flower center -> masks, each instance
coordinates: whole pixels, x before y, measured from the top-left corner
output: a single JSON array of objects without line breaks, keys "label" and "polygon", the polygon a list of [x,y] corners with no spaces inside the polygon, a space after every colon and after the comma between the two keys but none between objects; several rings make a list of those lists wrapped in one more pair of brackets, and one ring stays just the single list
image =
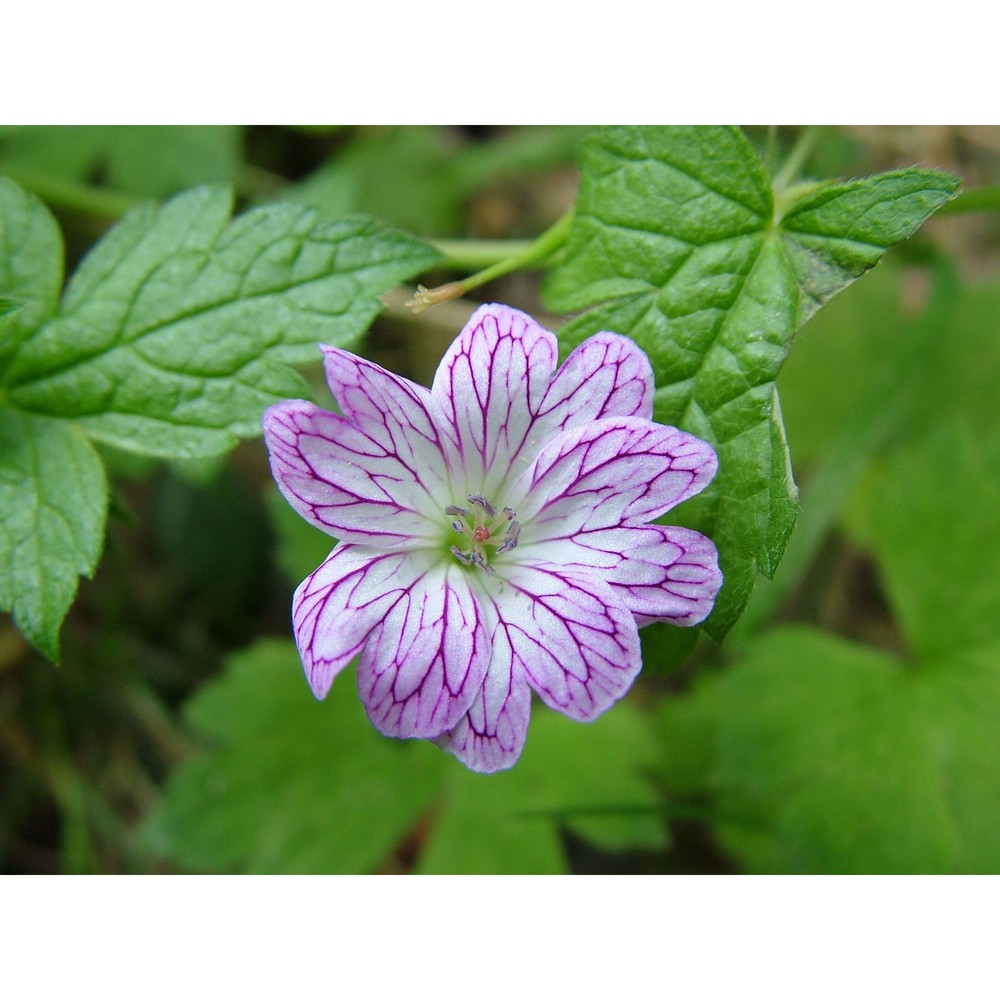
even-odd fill
[{"label": "flower center", "polygon": [[461,536],[462,544],[453,545],[449,551],[463,564],[478,567],[488,575],[493,576],[495,571],[488,561],[491,548],[493,555],[499,555],[516,547],[520,532],[520,525],[512,508],[506,506],[499,511],[490,501],[480,494],[472,494],[468,496],[469,508],[450,504],[444,508],[446,514],[455,518],[452,522],[452,528]]}]

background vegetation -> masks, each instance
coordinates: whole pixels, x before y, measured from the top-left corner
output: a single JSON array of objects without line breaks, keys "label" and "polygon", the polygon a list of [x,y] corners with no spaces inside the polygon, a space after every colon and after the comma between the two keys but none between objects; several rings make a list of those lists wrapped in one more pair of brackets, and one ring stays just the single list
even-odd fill
[{"label": "background vegetation", "polygon": [[[30,645],[7,617],[0,619],[0,867],[9,872],[998,872],[1000,865],[1000,527],[994,506],[1000,491],[1000,278],[995,189],[1000,173],[1000,129],[881,128],[748,133],[765,157],[793,152],[805,177],[856,177],[915,163],[957,173],[967,194],[806,323],[778,380],[801,502],[798,524],[773,582],[760,581],[744,615],[720,646],[703,636],[686,659],[665,639],[647,645],[644,674],[627,700],[589,727],[536,710],[523,759],[509,774],[474,776],[430,745],[388,742],[369,727],[348,674],[321,705],[309,695],[290,636],[288,609],[292,589],[328,552],[329,542],[289,511],[271,482],[262,442],[252,438],[225,455],[166,461],[101,447],[113,486],[103,555],[93,579],[83,581],[62,631],[58,668]],[[309,206],[330,223],[361,212],[434,243],[443,261],[430,276],[442,282],[492,261],[556,223],[575,202],[582,128],[214,128],[149,127],[0,129],[0,173],[44,199],[66,238],[68,274],[115,221],[136,205],[208,183],[230,184],[242,209],[285,201]],[[542,298],[540,270],[520,269],[415,316],[403,305],[414,289],[396,288],[357,350],[424,384],[477,301],[507,301],[558,327],[564,319],[545,308],[578,309],[564,275]],[[321,395],[318,368],[299,368]]]}]

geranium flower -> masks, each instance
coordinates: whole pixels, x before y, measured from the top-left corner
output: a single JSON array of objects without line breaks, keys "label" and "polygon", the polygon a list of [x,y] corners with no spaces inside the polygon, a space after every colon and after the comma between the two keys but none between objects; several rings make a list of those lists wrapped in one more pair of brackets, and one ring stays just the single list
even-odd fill
[{"label": "geranium flower", "polygon": [[532,688],[546,705],[580,721],[592,720],[625,694],[641,667],[638,627],[656,620],[691,626],[707,617],[721,583],[715,546],[697,531],[648,523],[704,488],[717,470],[716,454],[707,442],[652,420],[653,377],[646,355],[625,337],[603,332],[583,342],[557,371],[557,339],[528,316],[505,306],[485,305],[476,312],[444,357],[429,390],[342,350],[323,346],[326,376],[342,416],[297,399],[270,407],[262,420],[274,477],[289,503],[312,524],[340,540],[324,563],[298,587],[292,603],[296,642],[314,695],[323,699],[337,674],[357,655],[359,693],[372,723],[386,736],[432,738],[473,770],[487,772],[511,767],[526,740]]}]

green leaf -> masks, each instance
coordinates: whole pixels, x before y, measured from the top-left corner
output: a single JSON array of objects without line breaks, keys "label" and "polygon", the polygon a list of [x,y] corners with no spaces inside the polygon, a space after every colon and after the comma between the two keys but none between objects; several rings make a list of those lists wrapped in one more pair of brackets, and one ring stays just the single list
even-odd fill
[{"label": "green leaf", "polygon": [[800,333],[778,379],[789,442],[799,470],[828,451],[859,408],[868,401],[872,391],[865,377],[830,378],[830,372],[874,373],[887,363],[887,356],[899,353],[909,332],[902,313],[903,286],[909,271],[898,266],[892,256],[876,269],[858,281],[818,313]]},{"label": "green leaf", "polygon": [[223,190],[204,188],[185,193],[162,206],[146,205],[130,213],[89,254],[69,283],[59,315],[23,342],[7,376],[7,395],[20,408],[78,420],[92,438],[126,450],[171,457],[190,457],[226,451],[241,437],[258,435],[262,410],[274,401],[305,394],[304,382],[283,364],[316,360],[316,343],[343,344],[361,335],[381,308],[377,296],[399,281],[426,268],[437,259],[436,252],[413,239],[360,218],[318,225],[312,212],[285,203],[252,210],[227,225],[232,197]]},{"label": "green leaf", "polygon": [[132,126],[111,128],[107,142],[108,180],[111,186],[143,197],[162,198],[187,188],[209,183],[234,182],[240,166],[240,128],[227,125],[189,126]]},{"label": "green leaf", "polygon": [[660,719],[667,752],[666,783],[675,796],[710,800],[721,840],[751,871],[861,872],[992,872],[1000,867],[1000,747],[1000,534],[994,514],[995,497],[1000,494],[1000,428],[985,429],[952,419],[895,453],[870,484],[871,541],[879,560],[880,578],[915,657],[910,661],[805,628],[786,628],[746,643],[746,656],[733,668],[668,705]]},{"label": "green leaf", "polygon": [[165,197],[185,188],[207,183],[234,181],[240,164],[240,129],[235,126],[32,126],[0,130],[0,159],[18,168],[50,176],[86,180],[96,173],[101,173],[110,187],[136,195],[155,198]]},{"label": "green leaf", "polygon": [[953,421],[943,423],[936,431],[895,454],[879,477],[874,489],[871,526],[883,582],[902,628],[918,653],[924,656],[946,656],[955,651],[1000,642],[1000,522],[995,515],[996,499],[1000,494],[1000,433],[985,434]]},{"label": "green leaf", "polygon": [[263,873],[365,873],[382,865],[430,805],[446,761],[441,752],[425,743],[394,741],[380,736],[367,720],[350,673],[338,680],[325,702],[316,702],[308,691],[294,643],[282,640],[265,640],[231,658],[222,677],[201,689],[185,708],[188,722],[212,743],[185,761],[169,776],[164,797],[147,822],[144,833],[151,848],[191,870]]},{"label": "green leaf", "polygon": [[100,153],[108,132],[108,127],[78,125],[74,126],[12,126],[0,127],[0,160],[5,165],[65,179],[85,180],[100,164]]},{"label": "green leaf", "polygon": [[55,220],[41,201],[6,178],[0,176],[0,298],[6,306],[0,306],[0,377],[22,340],[54,313],[62,283],[63,271],[63,247],[62,238]]},{"label": "green leaf", "polygon": [[886,250],[909,238],[924,221],[958,192],[958,178],[940,172],[911,168],[842,183],[829,183],[811,191],[787,209],[780,219],[788,259],[794,269],[801,291],[799,326],[820,306],[877,263]]},{"label": "green leaf", "polygon": [[[813,564],[852,491],[882,452],[902,436],[945,411],[944,406],[927,413],[928,388],[939,376],[942,360],[952,352],[941,334],[954,312],[958,281],[951,260],[942,256],[936,259],[927,305],[917,317],[906,321],[899,315],[897,295],[901,278],[891,265],[857,283],[810,324],[780,377],[790,436],[798,455],[817,458],[809,467],[801,514],[778,572],[771,581],[760,582],[730,641],[737,641],[772,616],[798,586]],[[830,380],[830,371],[865,372],[865,378]],[[866,513],[875,508],[869,497]],[[800,448],[803,440],[812,447]]]},{"label": "green leaf", "polygon": [[[667,781],[674,789],[689,793],[701,785],[711,796],[721,842],[752,872],[869,873],[995,872],[1000,864],[1000,772],[991,764],[1000,757],[1000,732],[994,723],[1000,708],[1000,647],[995,646],[913,670],[889,655],[806,628],[784,628],[757,642],[739,666],[668,707],[662,718],[668,760]],[[688,749],[693,735],[700,754],[711,748],[693,781]]]},{"label": "green leaf", "polygon": [[545,289],[548,307],[565,311],[590,309],[559,331],[567,348],[601,329],[632,336],[650,356],[657,384],[655,418],[711,440],[720,457],[720,471],[710,491],[692,502],[683,517],[717,541],[726,582],[705,629],[720,639],[739,617],[754,586],[755,572],[774,573],[795,519],[796,498],[774,384],[796,330],[824,301],[874,264],[885,250],[909,236],[959,188],[956,177],[914,168],[785,196],[778,209],[759,156],[739,129],[720,127],[622,127],[600,131],[584,146],[580,192],[564,263],[551,272]]},{"label": "green leaf", "polygon": [[463,192],[457,191],[451,180],[453,158],[461,153],[454,137],[440,126],[365,130],[355,135],[345,148],[303,181],[284,189],[282,196],[316,208],[325,219],[333,220],[355,212],[370,212],[394,225],[430,235],[438,235],[456,231],[460,227]]},{"label": "green leaf", "polygon": [[565,823],[581,836],[610,850],[639,846],[662,847],[665,836],[654,791],[640,774],[653,758],[654,747],[646,718],[623,702],[589,725],[580,725],[536,704],[524,753],[513,770],[491,775],[478,775],[453,766],[449,771],[444,800],[417,867],[424,873],[546,874],[567,871],[567,863],[559,835],[559,823]]},{"label": "green leaf", "polygon": [[0,607],[11,612],[18,627],[34,645],[53,661],[59,660],[59,629],[77,589],[78,576],[92,574],[100,555],[107,512],[107,489],[102,462],[79,428],[65,422],[0,408],[0,563]]}]

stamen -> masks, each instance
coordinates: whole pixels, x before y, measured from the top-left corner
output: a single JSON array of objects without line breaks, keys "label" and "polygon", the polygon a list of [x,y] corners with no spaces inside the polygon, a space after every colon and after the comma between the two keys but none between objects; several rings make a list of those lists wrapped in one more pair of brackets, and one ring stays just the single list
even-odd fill
[{"label": "stamen", "polygon": [[495,517],[497,514],[496,508],[485,497],[480,494],[473,494],[468,496],[469,502],[481,507],[491,517]]},{"label": "stamen", "polygon": [[483,556],[477,552],[473,552],[467,555],[472,563],[479,567],[481,569],[489,576],[495,575],[495,570],[488,564]]},{"label": "stamen", "polygon": [[511,550],[517,546],[521,527],[517,520],[512,520],[509,525],[506,533],[505,540],[497,549],[498,554]]},{"label": "stamen", "polygon": [[489,576],[494,576],[497,571],[488,563],[488,555],[493,549],[497,555],[517,547],[521,528],[514,509],[510,507],[503,507],[500,513],[490,500],[480,493],[473,493],[468,496],[469,502],[476,510],[450,504],[444,508],[445,512],[455,518],[451,523],[452,529],[464,539],[464,547],[452,546],[450,552],[465,565],[478,567]]}]

